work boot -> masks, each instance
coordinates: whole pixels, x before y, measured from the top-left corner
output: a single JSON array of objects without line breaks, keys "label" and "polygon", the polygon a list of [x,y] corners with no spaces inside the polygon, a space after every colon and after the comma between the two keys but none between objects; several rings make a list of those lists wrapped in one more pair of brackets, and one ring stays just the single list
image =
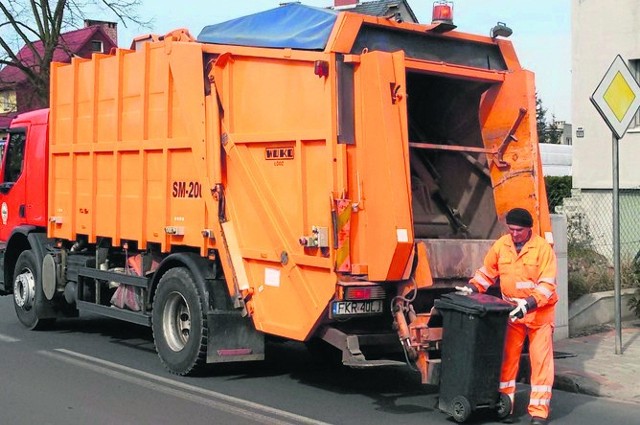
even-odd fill
[{"label": "work boot", "polygon": [[532,425],[547,425],[547,420],[544,418],[533,416],[530,423]]}]

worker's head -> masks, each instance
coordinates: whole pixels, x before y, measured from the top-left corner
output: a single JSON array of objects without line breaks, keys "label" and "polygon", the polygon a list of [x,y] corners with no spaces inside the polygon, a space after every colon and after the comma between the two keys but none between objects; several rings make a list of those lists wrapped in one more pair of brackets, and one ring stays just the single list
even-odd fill
[{"label": "worker's head", "polygon": [[506,214],[506,221],[509,233],[515,243],[521,243],[525,242],[530,238],[532,233],[533,219],[530,213],[526,209],[520,208],[513,208]]}]

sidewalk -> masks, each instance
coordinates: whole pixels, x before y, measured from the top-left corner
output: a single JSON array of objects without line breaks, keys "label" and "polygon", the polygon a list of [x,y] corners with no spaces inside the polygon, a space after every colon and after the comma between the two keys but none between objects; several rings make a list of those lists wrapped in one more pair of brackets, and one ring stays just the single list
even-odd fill
[{"label": "sidewalk", "polygon": [[615,342],[616,334],[614,325],[605,325],[595,333],[588,335],[565,339],[554,342],[554,353],[556,370],[554,388],[559,390],[612,398],[616,400],[640,403],[640,319],[622,323],[622,355],[615,354]]}]

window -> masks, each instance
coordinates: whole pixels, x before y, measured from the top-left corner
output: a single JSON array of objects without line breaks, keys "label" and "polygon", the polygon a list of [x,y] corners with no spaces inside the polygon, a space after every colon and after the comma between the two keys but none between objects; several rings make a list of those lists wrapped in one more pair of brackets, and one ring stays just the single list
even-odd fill
[{"label": "window", "polygon": [[[637,82],[640,82],[640,59],[629,60],[630,69],[633,76]],[[640,129],[640,110],[635,116],[630,124],[630,128]]]},{"label": "window", "polygon": [[10,131],[9,144],[7,148],[4,175],[4,183],[15,183],[21,175],[23,166],[23,162],[25,151],[26,134],[23,129],[22,131]]},{"label": "window", "polygon": [[91,43],[91,48],[93,52],[98,52],[102,53],[103,51],[103,42],[99,40],[92,40]]},{"label": "window", "polygon": [[0,113],[5,113],[16,112],[17,108],[16,101],[16,96],[15,91],[4,91],[0,92]]}]

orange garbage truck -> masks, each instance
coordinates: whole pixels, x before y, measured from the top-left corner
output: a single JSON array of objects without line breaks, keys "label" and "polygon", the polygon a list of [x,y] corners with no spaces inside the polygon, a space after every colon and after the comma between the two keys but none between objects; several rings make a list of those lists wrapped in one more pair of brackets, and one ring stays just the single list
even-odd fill
[{"label": "orange garbage truck", "polygon": [[0,170],[1,293],[12,296],[18,320],[29,329],[47,327],[57,319],[89,312],[150,327],[159,357],[168,370],[181,376],[196,373],[209,363],[262,360],[269,337],[304,342],[319,351],[339,353],[345,366],[360,367],[408,363],[417,368],[424,383],[433,382],[440,359],[442,328],[433,311],[434,301],[471,277],[492,241],[504,230],[501,219],[511,207],[525,207],[534,214],[535,232],[550,237],[550,221],[537,139],[534,75],[521,67],[510,40],[458,32],[448,19],[425,25],[289,3],[278,8],[207,27],[194,39],[187,30],[135,38],[132,47],[52,66],[50,108],[21,114],[11,123]]}]

